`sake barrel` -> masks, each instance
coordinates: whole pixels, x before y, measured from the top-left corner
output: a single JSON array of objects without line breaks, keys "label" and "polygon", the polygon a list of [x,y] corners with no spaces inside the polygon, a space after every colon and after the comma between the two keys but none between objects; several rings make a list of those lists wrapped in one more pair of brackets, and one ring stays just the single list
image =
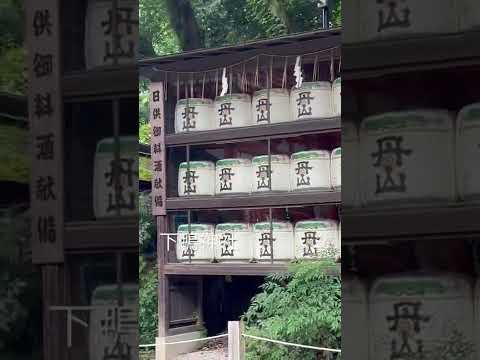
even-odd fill
[{"label": "sake barrel", "polygon": [[480,200],[480,103],[476,103],[465,107],[460,112],[458,116],[457,125],[457,179],[458,189],[461,197],[467,201]]},{"label": "sake barrel", "polygon": [[295,256],[297,259],[328,258],[336,258],[339,256],[340,246],[338,234],[338,226],[336,221],[328,219],[320,219],[316,220],[307,220],[297,222],[295,226]]},{"label": "sake barrel", "polygon": [[363,281],[356,277],[346,277],[342,276],[342,357],[346,359],[369,359],[369,332],[368,301],[367,289]]},{"label": "sake barrel", "polygon": [[122,341],[125,351],[127,346],[131,348],[130,357],[133,360],[138,360],[138,351],[133,351],[133,349],[137,349],[139,344],[138,331],[138,285],[125,283],[122,286],[121,294],[123,306],[114,310],[118,306],[119,290],[118,285],[102,285],[95,288],[92,294],[90,305],[98,308],[89,312],[89,324],[88,328],[89,344],[89,359],[94,360],[104,360],[105,356],[118,354],[117,343],[117,338],[118,332],[122,332]]},{"label": "sake barrel", "polygon": [[342,115],[341,114],[341,79],[340,77],[334,80],[332,87],[332,105],[333,115],[338,116]]},{"label": "sake barrel", "polygon": [[132,216],[138,213],[138,137],[120,137],[118,142],[120,154],[119,165],[119,175],[118,177],[120,185],[117,189],[119,193],[117,198],[114,174],[115,166],[115,143],[113,138],[105,138],[98,142],[96,149],[94,161],[93,198],[93,207],[95,218],[102,218],[121,215],[122,216]]},{"label": "sake barrel", "polygon": [[[365,1],[361,1],[359,7],[360,27],[361,37],[366,40],[375,40],[381,38],[427,34],[449,33],[458,31],[456,0],[425,0],[421,1],[407,0],[396,0],[392,1],[382,0],[369,0]],[[442,16],[432,16],[432,11]]]},{"label": "sake barrel", "polygon": [[218,160],[216,164],[216,194],[222,195],[222,194],[245,193],[250,193],[252,186],[252,164],[250,159],[233,158],[231,159],[226,159]]},{"label": "sake barrel", "polygon": [[294,258],[294,233],[292,224],[288,222],[283,222],[278,221],[274,222],[261,222],[254,224],[254,255],[256,260],[262,262],[267,262],[271,261],[272,251],[274,261],[286,261]]},{"label": "sake barrel", "polygon": [[182,162],[179,167],[178,178],[178,192],[179,196],[208,195],[215,195],[215,166],[213,162],[207,161],[191,161],[190,163]]},{"label": "sake barrel", "polygon": [[360,157],[359,152],[360,148],[358,132],[358,129],[356,125],[353,121],[344,121],[342,124],[342,146],[345,150],[346,157],[343,160],[345,165],[342,170],[345,184],[342,190],[342,206],[347,208],[350,207],[358,206],[360,201],[359,180],[359,161]]},{"label": "sake barrel", "polygon": [[478,30],[480,26],[480,3],[476,0],[462,0],[458,2],[460,25],[460,31],[464,31],[474,29]]},{"label": "sake barrel", "polygon": [[332,87],[330,82],[322,81],[317,82],[306,82],[302,84],[300,88],[292,88],[290,101],[293,120],[313,119],[316,118],[330,117],[333,115],[332,102]]},{"label": "sake barrel", "polygon": [[254,92],[252,100],[252,123],[258,125],[273,123],[277,123],[290,121],[289,100],[290,98],[288,89],[265,89]]},{"label": "sake barrel", "polygon": [[360,184],[364,199],[368,203],[375,203],[389,201],[446,201],[454,198],[454,142],[453,119],[447,111],[435,110],[418,110],[383,114],[366,118],[362,123],[360,131],[361,153],[360,165],[363,170]]},{"label": "sake barrel", "polygon": [[119,40],[118,49],[115,45],[112,17],[112,0],[89,0],[87,5],[85,25],[85,60],[86,68],[90,69],[98,67],[115,65],[114,59],[116,56],[118,65],[135,64],[138,56],[138,37],[139,28],[138,1],[126,0],[118,0],[117,12],[118,42]]},{"label": "sake barrel", "polygon": [[330,172],[330,153],[326,150],[312,150],[306,151],[297,152],[291,155],[290,166],[291,186],[293,190],[308,190],[310,189],[331,190]]},{"label": "sake barrel", "polygon": [[247,94],[232,94],[217,97],[214,102],[215,112],[215,128],[219,129],[235,127],[240,127],[252,125],[251,110],[251,96]]},{"label": "sake barrel", "polygon": [[336,189],[341,189],[341,176],[342,168],[341,164],[342,152],[341,146],[333,150],[331,154],[331,183],[333,188]]},{"label": "sake barrel", "polygon": [[468,360],[474,360],[473,319],[474,315],[471,286],[469,281],[462,277],[454,275],[434,275],[415,274],[409,275],[390,276],[379,278],[373,285],[370,296],[371,347],[370,359],[379,360],[395,358],[399,359],[426,358],[434,359],[459,357]]},{"label": "sake barrel", "polygon": [[215,129],[214,122],[214,105],[212,99],[192,98],[187,99],[182,99],[177,102],[175,112],[175,132],[177,133],[197,131],[205,131]]},{"label": "sake barrel", "polygon": [[253,183],[252,190],[253,192],[276,191],[290,191],[290,158],[286,155],[271,155],[271,163],[269,163],[269,155],[263,155],[252,158],[252,169]]},{"label": "sake barrel", "polygon": [[224,223],[216,225],[215,236],[215,259],[222,262],[249,262],[253,257],[253,244],[254,234],[251,226],[246,223]]},{"label": "sake barrel", "polygon": [[210,262],[214,257],[214,244],[215,236],[214,225],[208,224],[190,224],[190,230],[188,224],[183,224],[178,227],[177,233],[176,252],[177,260],[181,262],[189,262],[190,260],[193,262]]}]

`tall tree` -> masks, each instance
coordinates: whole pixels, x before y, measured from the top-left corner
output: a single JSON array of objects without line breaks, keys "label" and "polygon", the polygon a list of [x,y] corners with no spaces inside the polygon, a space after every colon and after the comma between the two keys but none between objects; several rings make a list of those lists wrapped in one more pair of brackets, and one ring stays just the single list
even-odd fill
[{"label": "tall tree", "polygon": [[189,0],[166,0],[166,3],[170,22],[177,35],[181,48],[186,51],[204,47],[204,41],[203,32],[198,23],[191,3]]}]

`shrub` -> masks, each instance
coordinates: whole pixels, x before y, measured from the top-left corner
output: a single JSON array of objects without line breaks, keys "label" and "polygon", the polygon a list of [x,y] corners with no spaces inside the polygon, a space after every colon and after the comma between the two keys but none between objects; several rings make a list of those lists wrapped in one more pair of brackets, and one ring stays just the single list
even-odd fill
[{"label": "shrub", "polygon": [[[253,335],[305,345],[334,348],[341,348],[341,281],[339,273],[332,273],[331,268],[337,269],[334,262],[329,260],[313,262],[304,262],[293,265],[290,271],[285,274],[278,274],[267,276],[266,283],[261,286],[262,292],[255,296],[247,312],[243,318],[246,323],[247,332]],[[284,346],[251,339],[247,339],[247,359],[264,360],[315,360],[319,355],[317,351]]]}]

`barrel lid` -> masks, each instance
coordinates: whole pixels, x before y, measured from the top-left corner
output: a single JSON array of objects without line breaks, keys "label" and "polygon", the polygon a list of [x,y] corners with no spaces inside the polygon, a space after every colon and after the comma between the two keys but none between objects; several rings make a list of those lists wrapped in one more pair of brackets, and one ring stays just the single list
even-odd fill
[{"label": "barrel lid", "polygon": [[411,274],[393,275],[385,276],[376,280],[372,288],[372,293],[375,297],[390,298],[402,296],[408,297],[409,296],[416,297],[420,296],[424,297],[429,296],[433,297],[448,296],[461,297],[470,292],[470,284],[465,277],[453,274],[432,275],[426,274],[413,273]]},{"label": "barrel lid", "polygon": [[322,159],[328,159],[330,158],[330,154],[328,150],[309,150],[307,151],[302,151],[294,153],[291,156],[291,160],[303,160]]},{"label": "barrel lid", "polygon": [[[289,163],[289,156],[285,155],[271,155],[271,162],[274,163]],[[260,155],[262,156],[257,156],[252,159],[252,163],[255,164],[268,164],[269,160],[269,156],[267,155]]]},{"label": "barrel lid", "polygon": [[[279,221],[276,221],[272,222],[272,227],[274,230],[285,231],[292,231],[293,229],[293,225],[289,222]],[[259,222],[254,224],[254,230],[257,231],[261,231],[270,230],[270,222],[266,221],[268,222]]]},{"label": "barrel lid", "polygon": [[274,88],[270,89],[262,89],[254,92],[253,96],[256,97],[262,96],[266,96],[268,92],[269,91],[270,91],[270,95],[284,95],[289,96],[289,92],[288,89],[277,88]]},{"label": "barrel lid", "polygon": [[[119,137],[120,153],[133,153],[138,155],[139,150],[139,146],[138,137],[132,136],[126,136],[122,137]],[[113,137],[108,138],[101,139],[97,144],[96,153],[113,153],[115,150],[115,142]]]},{"label": "barrel lid", "polygon": [[221,223],[216,225],[216,231],[250,231],[251,229],[250,225],[247,223],[241,223],[231,222],[229,223]]},{"label": "barrel lid", "polygon": [[296,88],[292,89],[295,91],[310,90],[331,90],[332,86],[330,82],[326,81],[317,81],[315,82],[303,82],[300,88]]},{"label": "barrel lid", "polygon": [[[190,224],[190,231],[191,233],[198,232],[214,232],[214,225],[210,224]],[[178,228],[177,232],[182,232],[184,233],[189,231],[189,225],[187,224],[180,224]]]},{"label": "barrel lid", "polygon": [[465,124],[480,123],[480,103],[474,103],[463,107],[459,113],[458,117],[459,121],[459,125],[462,126]]},{"label": "barrel lid", "polygon": [[413,130],[411,129],[424,130],[432,129],[439,130],[448,130],[452,128],[453,122],[452,117],[447,110],[412,110],[414,111],[391,112],[377,115],[365,118],[362,122],[361,127],[361,132],[380,132],[392,130],[400,130],[404,129]]},{"label": "barrel lid", "polygon": [[295,230],[318,230],[337,229],[337,223],[335,220],[327,219],[314,219],[310,220],[305,220],[297,222],[295,226]]},{"label": "barrel lid", "polygon": [[[189,164],[190,169],[198,169],[202,168],[209,169],[214,169],[215,166],[213,162],[207,161],[190,161]],[[189,163],[185,162],[182,162],[179,167],[181,169],[186,169],[188,168],[187,164]]]},{"label": "barrel lid", "polygon": [[332,153],[332,157],[341,157],[342,154],[341,147],[339,147],[334,149],[333,149]]},{"label": "barrel lid", "polygon": [[228,159],[222,159],[217,161],[216,164],[217,167],[232,166],[237,165],[250,166],[251,164],[251,160],[242,158],[230,158]]},{"label": "barrel lid", "polygon": [[177,101],[177,105],[187,105],[187,101],[189,106],[194,105],[213,105],[213,101],[211,99],[205,98],[190,98],[186,99],[181,99]]},{"label": "barrel lid", "polygon": [[237,100],[250,102],[251,101],[251,97],[249,94],[241,93],[236,93],[232,94],[227,94],[222,96],[218,96],[215,98],[215,102],[223,102],[233,100]]}]

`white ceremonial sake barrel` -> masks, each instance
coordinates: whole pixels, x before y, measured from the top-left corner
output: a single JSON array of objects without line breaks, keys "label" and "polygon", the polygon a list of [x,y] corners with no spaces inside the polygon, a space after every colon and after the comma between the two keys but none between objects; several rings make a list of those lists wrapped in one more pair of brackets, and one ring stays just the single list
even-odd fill
[{"label": "white ceremonial sake barrel", "polygon": [[448,201],[454,199],[454,141],[453,118],[447,111],[435,110],[421,110],[382,114],[366,118],[362,123],[360,131],[361,154],[360,162],[361,174],[360,185],[364,201],[368,204],[393,201],[417,202]]},{"label": "white ceremonial sake barrel", "polygon": [[311,189],[324,190],[326,191],[331,190],[330,171],[330,152],[326,150],[312,150],[306,151],[297,152],[291,155],[290,164],[291,190],[307,190]]},{"label": "white ceremonial sake barrel", "polygon": [[178,192],[179,196],[211,195],[215,195],[215,166],[213,162],[207,161],[191,161],[190,163],[182,162],[179,167],[178,178]]},{"label": "white ceremonial sake barrel", "polygon": [[293,88],[291,91],[290,104],[293,120],[300,120],[309,119],[330,117],[333,115],[332,102],[332,87],[330,82],[322,81],[316,82],[304,82],[300,88]]},{"label": "white ceremonial sake barrel", "polygon": [[369,359],[369,333],[368,298],[366,286],[358,277],[350,277],[346,278],[342,275],[342,357],[345,359]]},{"label": "white ceremonial sake barrel", "polygon": [[244,223],[223,223],[217,225],[215,231],[215,259],[221,262],[249,262],[253,257],[253,246],[254,234],[250,224]]},{"label": "white ceremonial sake barrel", "polygon": [[216,186],[215,193],[218,195],[240,193],[250,193],[252,188],[252,164],[250,159],[233,158],[231,159],[224,159],[216,161]]},{"label": "white ceremonial sake barrel", "polygon": [[179,133],[197,131],[205,131],[215,129],[214,123],[215,119],[214,106],[212,99],[192,98],[188,99],[182,99],[177,102],[175,112],[175,132]]},{"label": "white ceremonial sake barrel", "polygon": [[465,31],[474,29],[477,30],[480,28],[480,4],[478,0],[460,0],[458,2],[460,25],[460,31]]},{"label": "white ceremonial sake barrel", "polygon": [[232,94],[217,97],[214,102],[215,114],[215,129],[221,129],[235,127],[243,127],[252,125],[251,108],[252,106],[251,101],[251,96],[247,94]]},{"label": "white ceremonial sake barrel", "polygon": [[339,147],[333,150],[331,154],[331,183],[333,188],[336,189],[341,189],[341,176],[342,168],[341,164],[342,154],[342,149],[343,148]]},{"label": "white ceremonial sake barrel", "polygon": [[271,123],[277,123],[290,121],[289,99],[290,99],[289,91],[286,89],[265,89],[254,92],[252,100],[252,125],[261,125]]},{"label": "white ceremonial sake barrel", "polygon": [[[457,0],[425,0],[421,1],[409,0],[396,0],[392,1],[382,0],[368,0],[360,2],[359,7],[360,38],[363,40],[376,40],[382,38],[427,34],[450,33],[458,31],[457,6],[456,4]],[[436,14],[443,14],[440,16],[432,16],[432,10]]]},{"label": "white ceremonial sake barrel", "polygon": [[271,261],[272,251],[272,243],[273,245],[273,261],[286,261],[294,258],[294,232],[292,224],[288,222],[267,222],[262,222],[254,224],[254,256],[257,261],[262,262],[267,262]]},{"label": "white ceremonial sake barrel", "polygon": [[208,224],[190,224],[190,230],[188,224],[183,224],[178,227],[177,233],[176,252],[177,260],[181,262],[209,262],[213,260],[214,256],[214,248],[215,234],[214,225]]},{"label": "white ceremonial sake barrel", "polygon": [[457,159],[457,182],[459,194],[461,198],[467,201],[480,201],[480,103],[476,103],[465,107],[460,112],[457,121]]},{"label": "white ceremonial sake barrel", "polygon": [[[98,308],[89,312],[88,333],[89,331],[89,359],[94,360],[103,360],[110,355],[113,358],[118,355],[118,347],[117,340],[119,331],[122,335],[123,351],[133,360],[138,360],[138,351],[134,351],[139,347],[138,316],[138,285],[126,283],[122,285],[121,294],[123,305],[115,311],[114,308],[119,306],[118,300],[119,296],[119,288],[116,284],[110,285],[103,285],[96,287],[92,294],[90,305]],[[127,351],[130,347],[130,353]]]},{"label": "white ceremonial sake barrel", "polygon": [[338,234],[338,226],[336,221],[328,219],[319,219],[317,220],[307,220],[297,222],[295,226],[295,256],[297,259],[338,258],[340,254],[340,244]]},{"label": "white ceremonial sake barrel", "polygon": [[138,137],[119,137],[119,144],[120,152],[119,179],[120,185],[117,190],[121,193],[116,197],[116,187],[114,175],[115,165],[115,143],[113,138],[106,138],[98,142],[95,154],[94,165],[93,194],[93,204],[94,216],[97,218],[102,218],[114,216],[132,216],[138,214]]},{"label": "white ceremonial sake barrel", "polygon": [[359,162],[360,156],[359,152],[360,148],[358,132],[358,129],[355,123],[351,121],[342,121],[342,147],[345,151],[346,156],[343,160],[346,165],[342,169],[345,185],[342,190],[342,206],[349,208],[358,206],[360,202],[359,177]]},{"label": "white ceremonial sake barrel", "polygon": [[122,65],[135,64],[138,56],[139,26],[138,1],[128,0],[118,0],[117,17],[119,40],[118,49],[115,45],[112,18],[112,0],[89,0],[87,5],[85,25],[85,63],[87,70],[98,67],[115,65],[114,59],[116,56],[118,65]]},{"label": "white ceremonial sake barrel", "polygon": [[269,162],[269,155],[263,155],[252,158],[252,173],[253,181],[252,192],[279,191],[290,191],[290,158],[286,155],[271,155],[271,165]]},{"label": "white ceremonial sake barrel", "polygon": [[342,86],[341,83],[341,79],[340,77],[336,79],[335,80],[332,85],[332,105],[333,115],[336,116],[340,116],[341,114],[341,90]]},{"label": "white ceremonial sake barrel", "polygon": [[454,275],[435,275],[413,274],[409,275],[390,276],[379,278],[374,284],[370,293],[370,310],[371,338],[370,360],[396,359],[456,359],[475,360],[473,329],[474,313],[471,284],[466,278]]}]

